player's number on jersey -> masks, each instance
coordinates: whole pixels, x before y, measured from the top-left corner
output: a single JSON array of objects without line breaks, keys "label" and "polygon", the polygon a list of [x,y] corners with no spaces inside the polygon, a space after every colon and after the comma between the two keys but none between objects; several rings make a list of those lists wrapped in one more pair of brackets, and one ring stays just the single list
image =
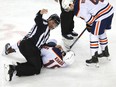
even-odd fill
[{"label": "player's number on jersey", "polygon": [[94,5],[95,3],[95,5],[99,3],[99,1],[102,2],[104,2],[104,0],[90,0]]}]

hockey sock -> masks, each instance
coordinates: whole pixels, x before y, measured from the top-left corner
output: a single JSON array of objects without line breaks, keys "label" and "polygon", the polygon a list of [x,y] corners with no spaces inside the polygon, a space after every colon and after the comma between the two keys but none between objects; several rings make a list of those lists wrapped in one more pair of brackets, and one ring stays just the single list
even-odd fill
[{"label": "hockey sock", "polygon": [[99,41],[98,36],[99,35],[96,35],[90,34],[90,46],[91,56],[94,56],[95,52],[97,52],[99,47],[98,39]]},{"label": "hockey sock", "polygon": [[102,52],[103,51],[104,51],[106,46],[108,45],[108,40],[106,34],[107,33],[102,33],[104,34],[99,35],[99,39]]}]

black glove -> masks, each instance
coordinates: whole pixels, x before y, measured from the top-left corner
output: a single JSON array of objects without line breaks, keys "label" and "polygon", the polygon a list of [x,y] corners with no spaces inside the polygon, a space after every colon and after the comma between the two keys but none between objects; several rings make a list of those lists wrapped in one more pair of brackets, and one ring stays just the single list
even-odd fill
[{"label": "black glove", "polygon": [[66,52],[64,51],[62,51],[62,55],[65,56],[66,54]]},{"label": "black glove", "polygon": [[88,24],[86,24],[86,28],[88,32],[91,32],[92,26]]}]

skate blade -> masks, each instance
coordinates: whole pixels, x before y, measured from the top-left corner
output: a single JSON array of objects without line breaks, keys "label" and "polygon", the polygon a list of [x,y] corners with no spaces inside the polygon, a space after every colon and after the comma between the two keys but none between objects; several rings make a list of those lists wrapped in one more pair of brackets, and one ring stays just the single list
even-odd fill
[{"label": "skate blade", "polygon": [[90,64],[86,63],[86,66],[96,66],[94,67],[99,68],[99,63],[92,63]]},{"label": "skate blade", "polygon": [[4,69],[5,77],[5,81],[9,81],[10,79],[8,72],[9,70],[9,65],[4,64]]},{"label": "skate blade", "polygon": [[75,41],[78,37],[79,36],[73,36],[73,37]]},{"label": "skate blade", "polygon": [[106,58],[106,60],[111,61],[111,58],[109,57],[104,57],[100,58],[102,57],[98,58],[101,59]]}]

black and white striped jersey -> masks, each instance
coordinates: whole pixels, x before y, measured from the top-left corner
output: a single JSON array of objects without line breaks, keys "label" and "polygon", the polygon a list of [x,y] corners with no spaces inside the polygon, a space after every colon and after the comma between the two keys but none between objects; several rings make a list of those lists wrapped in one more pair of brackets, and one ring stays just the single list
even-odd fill
[{"label": "black and white striped jersey", "polygon": [[35,24],[27,35],[25,36],[23,40],[27,40],[27,39],[31,41],[36,47],[40,48],[41,45],[45,44],[48,39],[50,35],[50,29],[48,27],[48,22],[42,18],[42,14],[41,16],[40,12],[38,12],[34,20],[35,20]]}]

